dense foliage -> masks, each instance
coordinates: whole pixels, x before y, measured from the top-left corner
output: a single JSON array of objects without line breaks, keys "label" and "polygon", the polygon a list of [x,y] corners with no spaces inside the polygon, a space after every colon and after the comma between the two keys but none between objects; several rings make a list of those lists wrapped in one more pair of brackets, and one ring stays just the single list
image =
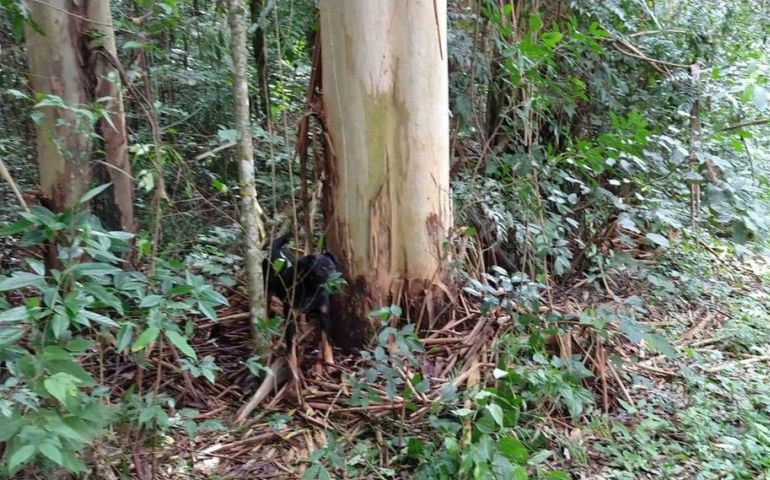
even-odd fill
[{"label": "dense foliage", "polygon": [[[762,1],[560,1],[450,0],[449,47],[453,194],[456,216],[452,275],[482,325],[467,335],[495,329],[470,358],[489,367],[478,377],[450,364],[447,382],[435,393],[424,370],[443,349],[416,325],[399,323],[401,308],[393,304],[371,313],[383,327],[374,342],[345,373],[345,408],[364,412],[371,404],[400,404],[400,415],[374,417],[354,433],[324,414],[309,425],[324,432],[300,463],[305,478],[579,478],[755,478],[770,471],[770,423],[767,374],[761,371],[770,322],[764,283],[770,198],[770,5]],[[165,369],[216,385],[221,369],[212,356],[196,352],[195,335],[217,321],[219,309],[237,296],[240,267],[230,50],[224,6],[210,0],[112,1],[119,56],[127,79],[126,110],[140,230],[134,235],[105,229],[98,218],[81,208],[55,214],[39,205],[23,212],[9,189],[0,185],[0,420],[0,475],[46,475],[60,467],[75,473],[102,467],[104,453],[96,439],[126,450],[110,467],[128,476],[135,443],[157,453],[169,447],[169,430],[190,438],[226,427],[159,387]],[[297,123],[304,114],[317,28],[317,4],[311,0],[253,0],[250,34],[254,37],[251,92],[259,194],[272,230],[291,219],[301,225],[320,222],[306,201],[315,197],[316,171],[295,156]],[[56,98],[34,98],[29,92],[23,29],[31,27],[24,1],[0,0],[0,157],[21,189],[31,192],[39,177],[34,168],[35,123]],[[307,412],[262,412],[266,428],[285,433]],[[61,265],[47,273],[39,258],[54,241]],[[245,356],[238,367],[258,378],[268,367]],[[131,387],[122,377],[127,370],[143,372],[154,388],[142,388],[142,373]],[[708,322],[720,325],[712,340],[692,341]],[[162,143],[154,141],[147,117],[158,117]],[[131,270],[124,258],[132,250],[142,268]],[[311,144],[323,133],[313,125]],[[95,184],[82,203],[100,192]],[[278,338],[279,324],[266,326]]]}]

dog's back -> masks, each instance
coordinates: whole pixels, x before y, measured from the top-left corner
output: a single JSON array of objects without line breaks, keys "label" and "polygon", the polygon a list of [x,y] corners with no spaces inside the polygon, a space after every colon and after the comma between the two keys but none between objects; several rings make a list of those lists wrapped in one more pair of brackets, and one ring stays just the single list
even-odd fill
[{"label": "dog's back", "polygon": [[[289,289],[293,282],[295,263],[294,256],[290,253],[283,250],[284,245],[288,242],[291,237],[291,233],[285,233],[272,241],[271,243],[269,256],[263,260],[263,274],[266,282],[268,295],[274,295],[285,301]],[[276,271],[276,263],[281,260],[282,265]]]}]

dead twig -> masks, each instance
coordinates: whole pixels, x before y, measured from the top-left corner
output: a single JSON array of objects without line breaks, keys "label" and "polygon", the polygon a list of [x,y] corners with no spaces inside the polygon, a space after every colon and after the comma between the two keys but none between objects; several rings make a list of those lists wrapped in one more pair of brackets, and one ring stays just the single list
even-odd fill
[{"label": "dead twig", "polygon": [[9,185],[12,191],[16,197],[24,211],[29,211],[29,208],[26,203],[13,178],[10,173],[7,169],[1,157],[0,159],[0,177],[6,181]]}]

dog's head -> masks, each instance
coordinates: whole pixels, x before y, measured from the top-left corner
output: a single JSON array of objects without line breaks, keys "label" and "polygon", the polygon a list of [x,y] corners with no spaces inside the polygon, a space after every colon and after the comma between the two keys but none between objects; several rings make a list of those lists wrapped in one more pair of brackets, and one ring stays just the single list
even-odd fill
[{"label": "dog's head", "polygon": [[333,256],[327,252],[323,254],[312,254],[301,258],[298,262],[297,267],[303,280],[318,284],[322,284],[328,280],[333,274],[337,273],[336,263]]}]

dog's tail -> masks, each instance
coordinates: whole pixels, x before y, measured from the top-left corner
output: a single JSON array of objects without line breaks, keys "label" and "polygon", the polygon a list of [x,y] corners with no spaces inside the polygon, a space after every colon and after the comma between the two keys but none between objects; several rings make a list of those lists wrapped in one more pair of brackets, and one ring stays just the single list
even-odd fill
[{"label": "dog's tail", "polygon": [[276,238],[271,242],[269,259],[271,263],[275,262],[277,259],[282,258],[290,264],[294,264],[294,259],[292,255],[284,251],[283,248],[286,243],[288,243],[292,236],[292,232],[288,232],[281,235]]}]

